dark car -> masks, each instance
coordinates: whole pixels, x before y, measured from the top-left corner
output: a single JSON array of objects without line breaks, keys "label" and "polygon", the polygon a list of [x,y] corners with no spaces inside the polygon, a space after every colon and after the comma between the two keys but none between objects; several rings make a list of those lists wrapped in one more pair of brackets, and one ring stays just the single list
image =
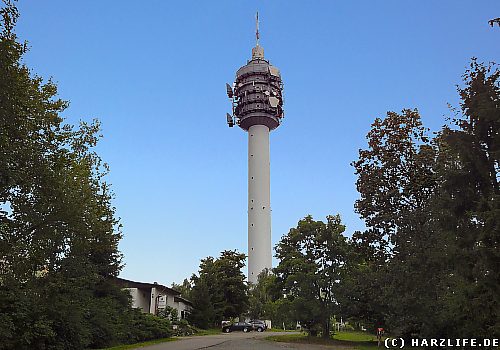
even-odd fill
[{"label": "dark car", "polygon": [[228,325],[226,325],[222,327],[222,331],[228,333],[234,331],[239,331],[248,332],[254,329],[251,323],[245,322],[239,322]]},{"label": "dark car", "polygon": [[253,330],[255,330],[259,332],[265,331],[267,328],[267,326],[265,322],[260,320],[251,320],[250,322],[252,325]]}]

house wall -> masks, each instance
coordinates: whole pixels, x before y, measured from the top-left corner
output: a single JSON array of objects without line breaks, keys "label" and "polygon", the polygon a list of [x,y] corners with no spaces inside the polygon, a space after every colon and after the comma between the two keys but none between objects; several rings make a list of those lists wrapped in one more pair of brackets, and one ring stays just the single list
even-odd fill
[{"label": "house wall", "polygon": [[132,307],[136,308],[140,308],[143,312],[148,313],[155,314],[158,309],[164,309],[166,305],[171,307],[177,309],[179,318],[181,318],[184,310],[190,310],[190,306],[181,301],[174,301],[175,295],[154,287],[150,289],[126,288],[132,296]]},{"label": "house wall", "polygon": [[175,295],[173,294],[168,293],[167,291],[164,291],[160,294],[158,291],[158,295],[162,295],[157,299],[158,301],[158,309],[163,309],[167,306],[171,307],[178,310],[178,314],[180,318],[181,315],[181,310],[184,310],[183,309],[179,307],[179,303],[174,301],[174,299]]},{"label": "house wall", "polygon": [[177,301],[178,307],[179,317],[181,318],[185,318],[186,316],[184,312],[190,313],[192,308],[191,306],[181,301],[179,301],[178,303]]},{"label": "house wall", "polygon": [[156,307],[158,300],[159,293],[158,293],[157,289],[153,287],[151,290],[150,296],[151,300],[149,313],[154,314],[156,314]]},{"label": "house wall", "polygon": [[150,308],[150,294],[149,290],[144,289],[132,288],[124,288],[128,290],[132,297],[132,307],[136,308],[140,308],[143,312],[149,312]]},{"label": "house wall", "polygon": [[159,298],[158,307],[160,308],[164,308],[167,306],[174,307],[172,308],[177,308],[176,302],[175,304],[174,301],[174,296],[173,294],[163,293],[161,297]]},{"label": "house wall", "polygon": [[174,302],[174,295],[172,294],[167,294],[168,299],[167,300],[167,305],[169,306],[177,309],[177,305],[176,304],[178,303]]}]

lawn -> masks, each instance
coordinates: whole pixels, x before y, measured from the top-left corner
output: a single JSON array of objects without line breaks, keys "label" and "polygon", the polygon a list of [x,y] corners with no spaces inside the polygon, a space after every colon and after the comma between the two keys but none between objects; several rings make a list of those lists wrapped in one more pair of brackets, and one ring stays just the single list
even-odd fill
[{"label": "lawn", "polygon": [[[334,338],[326,339],[319,337],[309,337],[304,333],[298,334],[276,335],[267,337],[266,340],[281,342],[312,344],[329,345],[334,346],[339,349],[350,349],[354,348],[360,350],[373,350],[377,348],[376,336],[365,332],[346,331],[337,333],[332,337]],[[409,349],[417,349],[415,348],[408,348]]]},{"label": "lawn", "polygon": [[363,342],[375,342],[377,341],[376,336],[366,332],[344,331],[346,332],[338,332],[333,336],[333,340],[334,339],[342,341]]},{"label": "lawn", "polygon": [[268,331],[266,332],[295,332],[297,331],[292,329],[286,330],[285,330],[281,328],[271,328],[266,330]]},{"label": "lawn", "polygon": [[121,350],[134,349],[143,347],[156,344],[173,341],[177,340],[177,338],[160,338],[162,339],[157,339],[139,343],[125,345],[121,345],[113,347],[102,349],[100,350]]},{"label": "lawn", "polygon": [[214,328],[210,329],[197,329],[197,332],[192,336],[199,336],[212,335],[216,335],[221,333],[221,329],[219,328]]}]

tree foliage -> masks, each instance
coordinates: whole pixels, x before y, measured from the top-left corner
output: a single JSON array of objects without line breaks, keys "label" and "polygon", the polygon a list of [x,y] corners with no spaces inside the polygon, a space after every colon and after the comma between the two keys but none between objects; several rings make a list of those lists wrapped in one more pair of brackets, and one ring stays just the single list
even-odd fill
[{"label": "tree foliage", "polygon": [[186,278],[185,278],[182,283],[183,284],[178,284],[174,282],[172,283],[171,287],[175,290],[179,291],[181,294],[181,296],[187,299],[190,299],[190,296],[192,288],[191,282]]},{"label": "tree foliage", "polygon": [[247,309],[248,303],[247,287],[242,269],[245,265],[246,255],[234,251],[223,251],[219,258],[208,257],[202,260],[200,264],[199,276],[193,275],[191,279],[192,287],[190,294],[191,301],[193,302],[193,310],[188,319],[195,325],[202,328],[207,328],[211,326],[220,326],[221,321],[225,319],[230,319],[241,316]]},{"label": "tree foliage", "polygon": [[275,310],[274,304],[282,295],[282,291],[277,287],[276,276],[269,270],[265,268],[258,276],[256,285],[250,285],[249,292],[249,299],[248,316],[252,319],[259,319],[276,320],[279,318]]},{"label": "tree foliage", "polygon": [[280,261],[274,271],[277,277],[277,281],[283,292],[297,321],[311,331],[319,325],[323,328],[323,336],[329,337],[330,333],[330,319],[339,309],[339,300],[345,292],[343,282],[349,267],[350,246],[347,240],[342,234],[346,228],[342,224],[339,216],[327,216],[327,222],[315,221],[310,215],[300,220],[296,228],[292,228],[287,235],[283,236],[276,249],[276,256]]},{"label": "tree foliage", "polygon": [[[395,333],[405,336],[442,337],[478,336],[489,337],[499,335],[500,256],[498,243],[500,235],[499,186],[500,107],[499,70],[494,65],[486,66],[473,60],[464,77],[464,87],[458,89],[462,102],[451,125],[445,126],[433,139],[429,138],[416,110],[403,110],[401,114],[389,112],[384,120],[376,119],[368,136],[368,149],[359,151],[359,160],[353,163],[358,176],[357,187],[361,197],[356,203],[356,210],[367,223],[367,230],[353,235],[361,263],[353,271],[351,300],[353,304],[350,309],[353,315],[387,327]],[[378,290],[375,295],[368,290]]]},{"label": "tree foliage", "polygon": [[33,73],[22,61],[28,45],[19,42],[14,32],[18,11],[11,1],[5,1],[1,9],[0,58],[0,340],[0,349],[80,349],[106,346],[110,344],[169,334],[166,323],[156,328],[157,320],[150,320],[130,308],[130,297],[111,282],[111,278],[118,275],[121,265],[121,255],[118,250],[118,243],[121,237],[120,226],[111,203],[112,193],[104,178],[108,169],[93,149],[99,138],[99,122],[81,123],[78,128],[65,124],[61,115],[69,103],[58,97],[57,87],[51,80],[47,81]]}]

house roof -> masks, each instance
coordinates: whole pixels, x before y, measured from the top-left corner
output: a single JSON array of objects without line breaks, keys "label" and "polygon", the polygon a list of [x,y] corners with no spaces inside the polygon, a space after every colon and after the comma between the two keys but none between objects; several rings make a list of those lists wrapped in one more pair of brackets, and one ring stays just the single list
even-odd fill
[{"label": "house roof", "polygon": [[175,302],[180,301],[186,304],[191,306],[191,307],[193,306],[192,302],[180,296],[174,296],[174,300]]},{"label": "house roof", "polygon": [[171,294],[172,294],[176,297],[180,296],[181,293],[178,291],[169,287],[156,283],[152,283],[138,282],[116,277],[115,279],[114,277],[115,282],[120,286],[124,288],[140,288],[145,289],[156,288],[161,294],[161,292],[165,292]]}]

